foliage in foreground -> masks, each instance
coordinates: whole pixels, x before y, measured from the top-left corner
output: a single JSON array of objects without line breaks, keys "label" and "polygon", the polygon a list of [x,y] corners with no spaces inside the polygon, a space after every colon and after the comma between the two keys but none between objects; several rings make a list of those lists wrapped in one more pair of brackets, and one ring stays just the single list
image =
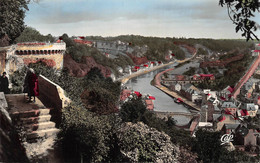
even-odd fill
[{"label": "foliage in foreground", "polygon": [[191,139],[192,139],[188,132],[180,129],[176,128],[175,123],[176,123],[172,118],[168,118],[167,122],[157,117],[154,112],[148,111],[145,106],[144,102],[139,98],[132,98],[127,102],[122,105],[121,109],[119,114],[122,119],[122,121],[127,122],[133,122],[135,123],[140,121],[148,125],[149,126],[154,128],[158,130],[158,131],[162,131],[169,135],[171,137],[171,141],[175,144],[186,145],[190,145]]},{"label": "foliage in foreground", "polygon": [[114,150],[113,145],[113,137],[114,129],[115,125],[113,124],[115,119],[113,115],[109,116],[97,116],[90,112],[84,108],[72,106],[70,106],[63,109],[62,116],[61,131],[59,134],[59,139],[60,137],[59,143],[61,143],[65,158],[68,161],[79,162],[81,158],[84,162],[94,162],[109,161],[109,156],[111,151]]},{"label": "foliage in foreground", "polygon": [[146,125],[141,122],[135,123],[128,122],[122,124],[119,129],[117,133],[118,142],[121,153],[127,157],[125,158],[129,158],[123,161],[132,162],[176,162],[176,157],[178,154],[176,151],[177,147],[171,143],[169,136],[162,132],[157,131],[157,130]]},{"label": "foliage in foreground", "polygon": [[231,19],[232,23],[236,25],[236,29],[235,27],[236,32],[241,31],[242,33],[241,35],[246,38],[247,41],[255,39],[260,40],[254,32],[258,29],[259,29],[258,25],[253,19],[255,13],[259,12],[259,9],[260,5],[258,0],[219,0],[219,3],[222,7],[225,6],[227,7],[228,11],[229,18]]},{"label": "foliage in foreground", "polygon": [[192,151],[197,153],[198,155],[198,161],[209,162],[258,162],[260,161],[260,157],[259,156],[253,157],[251,157],[247,155],[243,152],[235,150],[236,151],[229,152],[225,147],[221,145],[220,139],[221,135],[220,132],[213,132],[199,129],[196,133],[196,138],[192,146]]}]

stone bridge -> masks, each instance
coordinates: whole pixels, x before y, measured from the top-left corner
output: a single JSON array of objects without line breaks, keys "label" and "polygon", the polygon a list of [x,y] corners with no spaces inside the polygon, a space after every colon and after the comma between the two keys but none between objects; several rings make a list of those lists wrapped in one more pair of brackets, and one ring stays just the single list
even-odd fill
[{"label": "stone bridge", "polygon": [[166,112],[154,111],[154,112],[157,116],[158,117],[162,119],[165,119],[163,118],[167,119],[168,117],[179,116],[184,116],[191,119],[194,117],[196,117],[200,115],[197,113],[191,113],[177,112]]}]

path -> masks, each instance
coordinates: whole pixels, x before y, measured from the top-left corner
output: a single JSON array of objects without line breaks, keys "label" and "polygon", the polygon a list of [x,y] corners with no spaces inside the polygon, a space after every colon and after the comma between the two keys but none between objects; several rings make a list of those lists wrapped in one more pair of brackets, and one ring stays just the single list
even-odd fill
[{"label": "path", "polygon": [[260,55],[258,55],[258,56],[254,62],[245,74],[239,81],[235,87],[233,92],[232,94],[235,99],[236,99],[237,96],[240,92],[241,87],[246,83],[251,76],[252,76],[259,65],[260,63]]}]

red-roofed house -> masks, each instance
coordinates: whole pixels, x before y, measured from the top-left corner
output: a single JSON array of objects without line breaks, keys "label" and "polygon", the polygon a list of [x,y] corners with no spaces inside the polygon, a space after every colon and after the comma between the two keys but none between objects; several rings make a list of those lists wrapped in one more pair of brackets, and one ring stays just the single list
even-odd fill
[{"label": "red-roofed house", "polygon": [[221,116],[220,118],[219,116],[219,120],[218,118],[219,122],[222,122],[227,119],[226,118],[225,116]]},{"label": "red-roofed house", "polygon": [[152,99],[147,99],[145,100],[147,109],[152,111],[154,109],[154,105]]},{"label": "red-roofed house", "polygon": [[177,78],[175,79],[179,81],[180,80],[187,80],[186,77],[187,76],[181,75],[176,75],[175,77]]},{"label": "red-roofed house", "polygon": [[230,108],[232,107],[228,108],[230,107],[226,108],[225,107],[224,113],[227,114],[234,115],[232,116],[236,117],[237,108],[234,107]]},{"label": "red-roofed house", "polygon": [[154,100],[155,100],[155,97],[153,96],[149,96],[149,99]]},{"label": "red-roofed house", "polygon": [[194,76],[193,74],[193,80],[200,80],[200,75],[199,74],[195,74]]},{"label": "red-roofed house", "polygon": [[93,42],[91,41],[84,40],[80,38],[81,39],[74,39],[73,41],[80,44],[84,44],[88,46],[92,46],[93,44]]},{"label": "red-roofed house", "polygon": [[211,80],[215,80],[215,76],[212,74],[200,74],[201,81],[202,80],[206,80],[207,79]]},{"label": "red-roofed house", "polygon": [[235,90],[233,88],[229,86],[227,90],[231,93]]},{"label": "red-roofed house", "polygon": [[125,89],[121,92],[120,97],[120,101],[124,101],[130,96],[131,92],[130,90]]},{"label": "red-roofed house", "polygon": [[105,53],[105,55],[108,59],[110,55],[109,54],[109,53]]},{"label": "red-roofed house", "polygon": [[137,72],[140,68],[140,66],[135,66],[132,68],[132,72]]},{"label": "red-roofed house", "polygon": [[136,97],[142,97],[142,94],[140,92],[136,91],[133,92],[138,96]]},{"label": "red-roofed house", "polygon": [[222,96],[219,98],[224,101],[226,101],[226,98]]},{"label": "red-roofed house", "polygon": [[255,102],[254,103],[258,105],[260,105],[260,96],[258,96],[255,100]]},{"label": "red-roofed house", "polygon": [[144,64],[143,67],[148,68],[149,67],[148,64]]},{"label": "red-roofed house", "polygon": [[226,88],[221,91],[217,92],[217,94],[221,99],[221,100],[225,101],[229,99],[232,95],[232,93],[234,90],[232,87],[228,86]]},{"label": "red-roofed house", "polygon": [[257,145],[257,138],[255,133],[257,133],[257,131],[253,129],[249,129],[244,126],[239,126],[236,130],[235,140],[236,140],[237,145],[242,145],[244,146],[249,145],[253,146],[253,147]]},{"label": "red-roofed house", "polygon": [[249,116],[249,114],[247,110],[246,109],[242,109],[241,111],[240,109],[241,116]]},{"label": "red-roofed house", "polygon": [[216,121],[216,131],[220,131],[222,128],[224,124],[237,124],[240,122],[236,119],[235,119],[233,115],[225,114],[221,115],[218,119],[218,121]]}]

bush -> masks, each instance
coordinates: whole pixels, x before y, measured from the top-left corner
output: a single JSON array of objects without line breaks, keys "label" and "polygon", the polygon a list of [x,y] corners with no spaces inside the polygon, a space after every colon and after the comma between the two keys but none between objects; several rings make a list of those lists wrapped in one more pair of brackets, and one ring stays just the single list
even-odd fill
[{"label": "bush", "polygon": [[54,41],[54,37],[50,34],[49,34],[45,36],[41,34],[40,33],[40,32],[35,29],[31,27],[26,27],[19,37],[14,41],[19,42],[37,42],[35,41],[42,42],[50,42],[48,41],[52,42]]},{"label": "bush", "polygon": [[25,67],[23,67],[23,68],[19,70],[14,72],[10,77],[10,80],[12,84],[12,87],[10,91],[12,95],[13,94],[22,93],[23,91],[24,80],[27,72],[27,68]]},{"label": "bush", "polygon": [[94,114],[83,108],[78,107],[74,106],[70,106],[63,109],[62,116],[61,131],[58,135],[59,139],[58,143],[61,143],[65,158],[65,161],[74,162],[81,162],[79,161],[88,162],[102,162],[109,161],[109,159],[113,159],[109,156],[111,151],[115,148],[113,148],[113,134],[115,131],[114,126],[115,128],[115,117],[111,115],[112,116],[95,116]]}]

